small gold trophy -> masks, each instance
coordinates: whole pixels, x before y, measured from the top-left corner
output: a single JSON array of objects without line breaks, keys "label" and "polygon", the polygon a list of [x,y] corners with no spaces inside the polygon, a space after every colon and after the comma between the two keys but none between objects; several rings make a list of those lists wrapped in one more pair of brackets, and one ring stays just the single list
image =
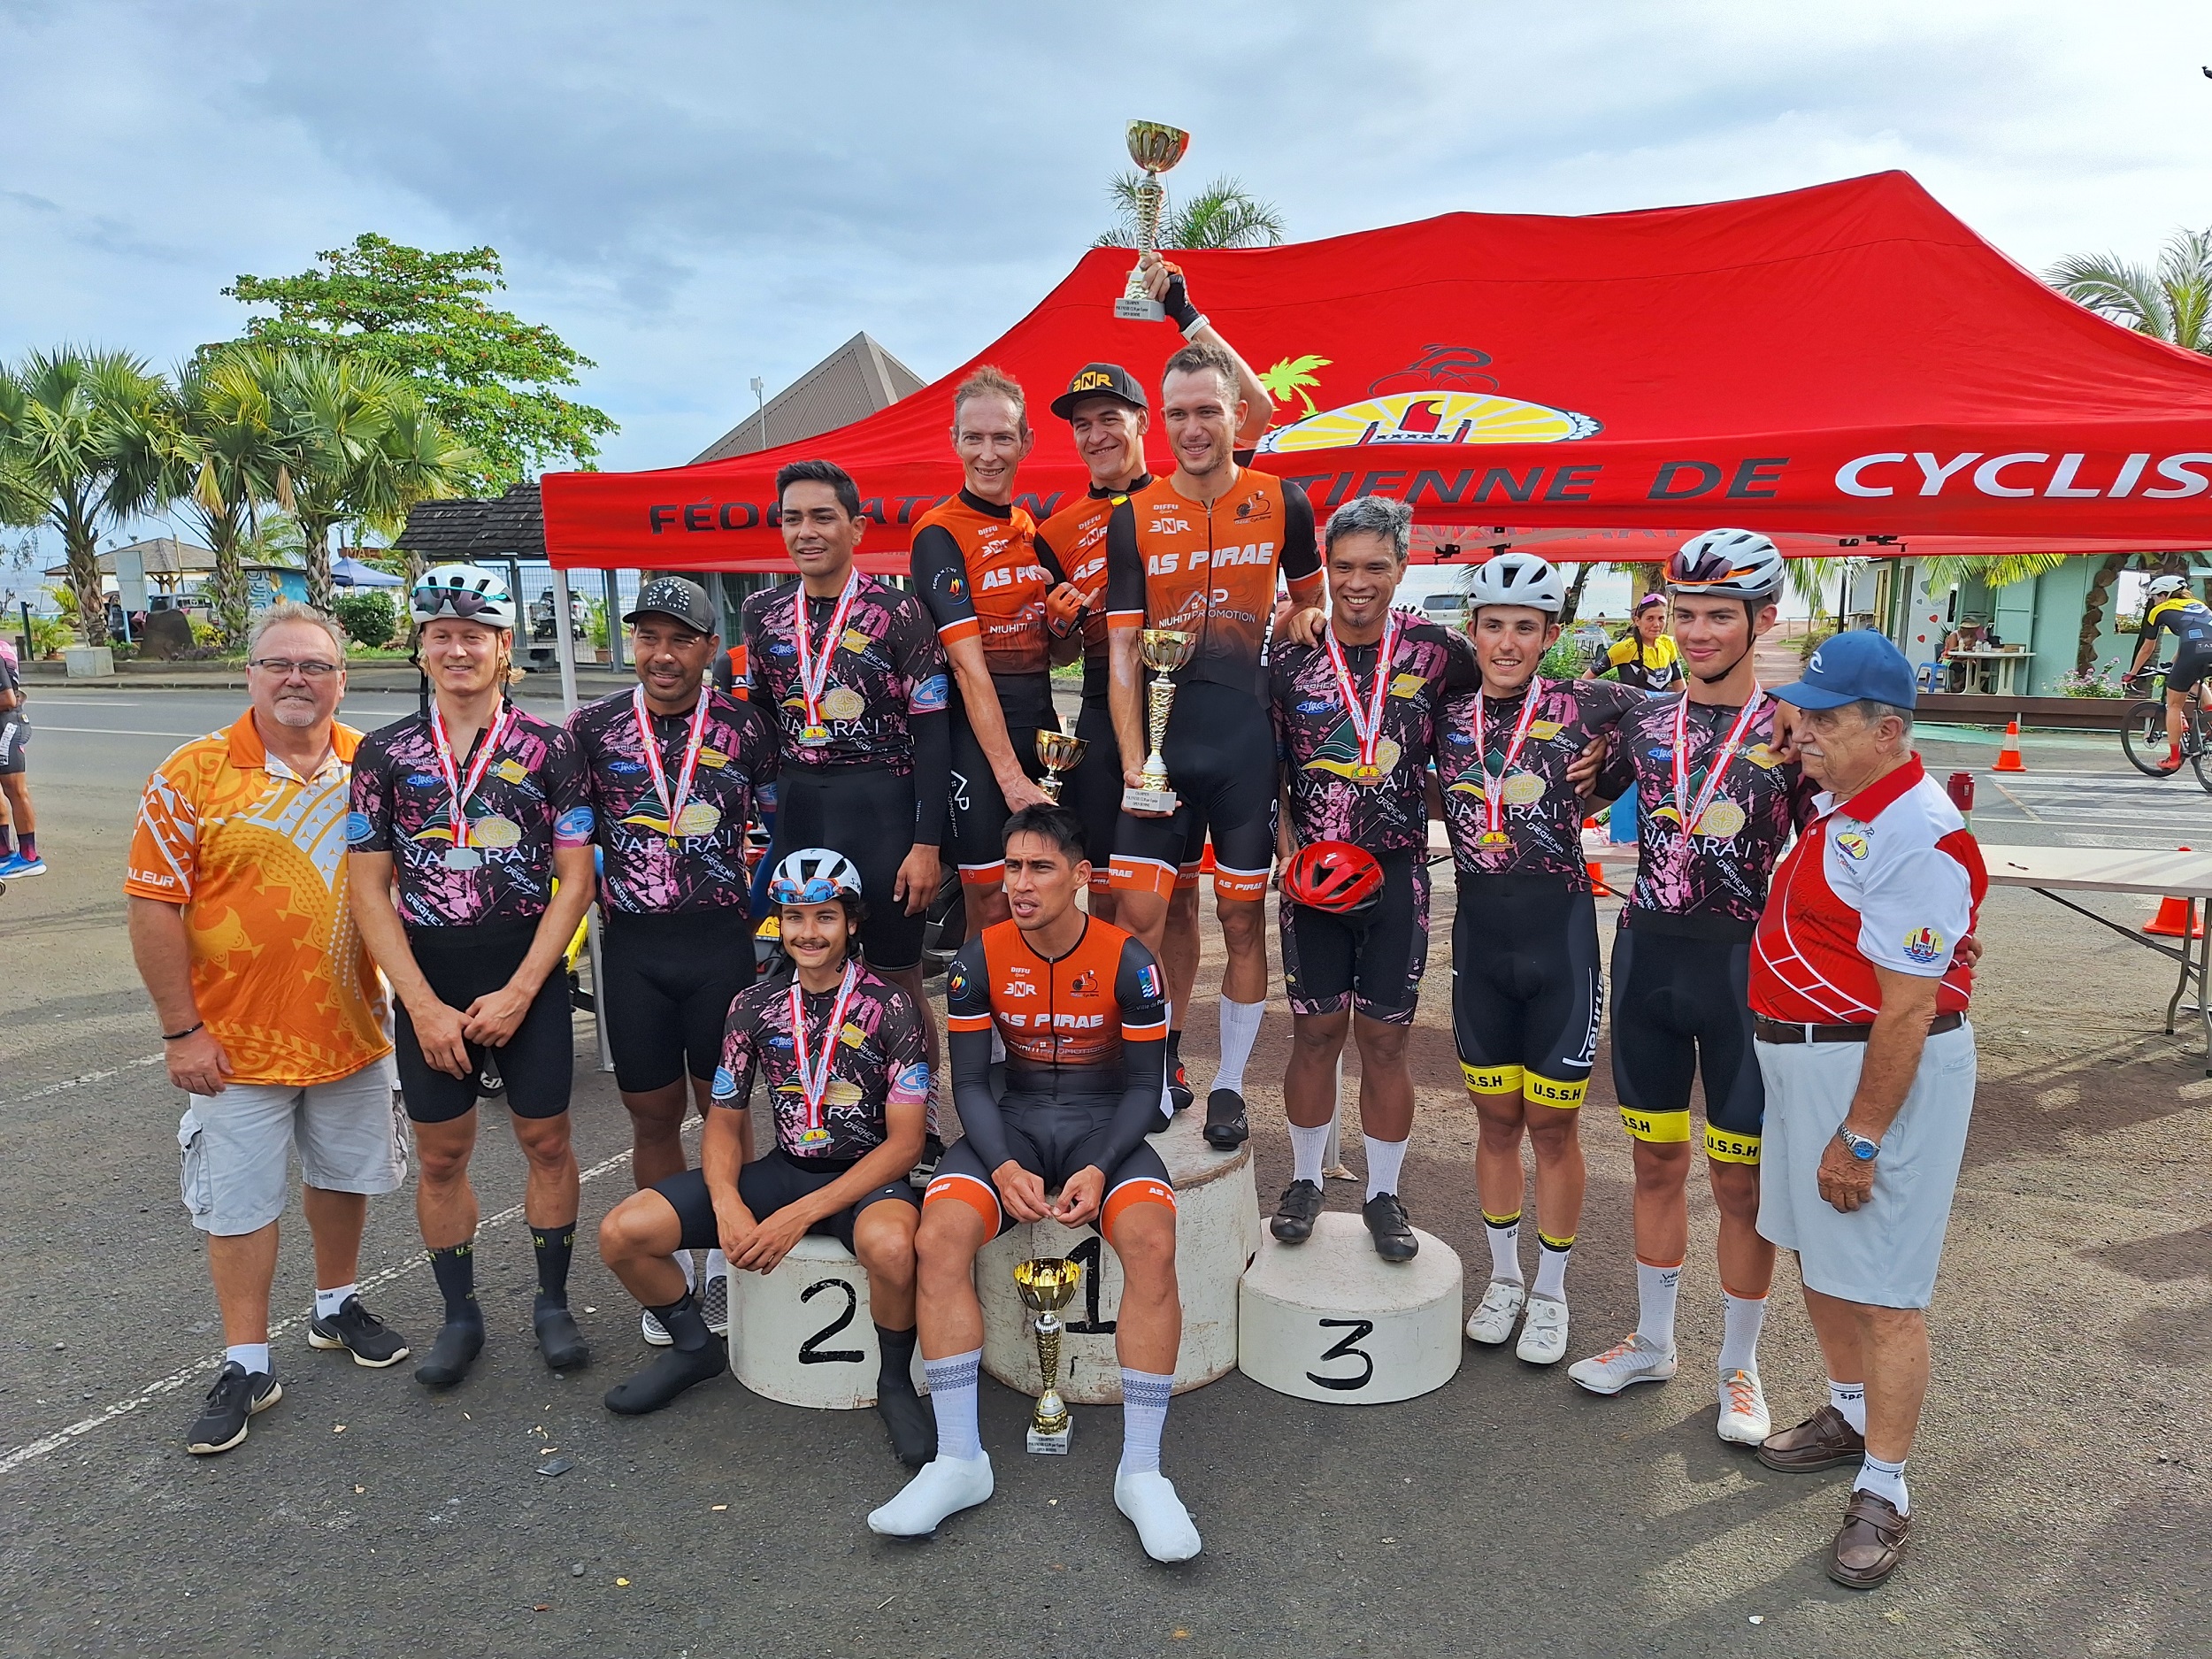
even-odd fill
[{"label": "small gold trophy", "polygon": [[1065,773],[1080,764],[1087,748],[1086,741],[1058,732],[1041,729],[1036,739],[1039,757],[1048,775],[1040,785],[1046,796],[1055,803],[1059,803]]},{"label": "small gold trophy", "polygon": [[1141,653],[1145,664],[1155,671],[1156,677],[1148,688],[1148,725],[1149,755],[1142,769],[1143,787],[1124,790],[1124,810],[1141,813],[1172,813],[1179,799],[1170,787],[1162,749],[1177,687],[1166,676],[1187,664],[1196,648],[1197,636],[1192,633],[1166,629],[1146,628],[1141,631]]},{"label": "small gold trophy", "polygon": [[1071,1417],[1057,1388],[1063,1324],[1057,1312],[1071,1302],[1081,1282],[1083,1265],[1069,1258],[1034,1258],[1017,1263],[1012,1274],[1024,1304],[1036,1316],[1033,1325],[1039,1353],[1042,1385],[1027,1436],[1027,1449],[1033,1454],[1066,1455],[1072,1427]]},{"label": "small gold trophy", "polygon": [[1164,307],[1148,294],[1141,273],[1141,255],[1157,251],[1158,228],[1164,204],[1164,191],[1157,175],[1179,164],[1189,148],[1189,134],[1163,123],[1133,120],[1127,125],[1126,138],[1129,154],[1144,173],[1137,189],[1138,250],[1141,263],[1131,273],[1123,296],[1114,303],[1118,319],[1156,323],[1165,319]]}]

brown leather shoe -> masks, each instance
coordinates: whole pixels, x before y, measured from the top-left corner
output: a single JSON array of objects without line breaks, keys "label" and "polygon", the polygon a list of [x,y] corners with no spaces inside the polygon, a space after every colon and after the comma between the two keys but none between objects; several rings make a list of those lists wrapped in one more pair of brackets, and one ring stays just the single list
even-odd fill
[{"label": "brown leather shoe", "polygon": [[1862,1461],[1865,1451],[1863,1438],[1833,1405],[1826,1405],[1796,1426],[1769,1436],[1755,1450],[1755,1455],[1766,1466],[1786,1472],[1810,1472]]},{"label": "brown leather shoe", "polygon": [[1865,1490],[1855,1490],[1847,1509],[1844,1523],[1834,1541],[1827,1574],[1835,1583],[1855,1589],[1870,1589],[1883,1584],[1901,1561],[1909,1528],[1909,1517],[1899,1514],[1887,1500]]}]

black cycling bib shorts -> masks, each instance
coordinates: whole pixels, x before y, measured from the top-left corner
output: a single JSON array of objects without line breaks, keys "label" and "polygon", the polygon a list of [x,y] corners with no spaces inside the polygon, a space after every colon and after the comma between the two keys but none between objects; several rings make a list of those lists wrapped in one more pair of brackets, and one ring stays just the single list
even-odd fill
[{"label": "black cycling bib shorts", "polygon": [[1453,1016],[1457,1051],[1467,1087],[1476,1096],[1521,1096],[1530,1103],[1565,1110],[1580,1108],[1593,1066],[1604,1001],[1593,894],[1569,890],[1555,877],[1517,873],[1469,876],[1460,874],[1453,932]]},{"label": "black cycling bib shorts", "polygon": [[[987,757],[964,716],[955,715],[950,726],[950,765],[946,851],[959,870],[964,885],[991,885],[1002,882],[1004,872],[1004,825],[1010,814]],[[1008,734],[1014,754],[1025,773],[1033,780],[1043,778],[1045,770],[1037,751],[1037,736],[1041,727],[1009,723]]]},{"label": "black cycling bib shorts", "polygon": [[599,995],[619,1090],[642,1094],[664,1087],[685,1076],[711,1081],[718,1065],[730,1002],[757,979],[753,928],[745,909],[735,907],[657,914],[605,910],[601,964],[604,979]]},{"label": "black cycling bib shorts", "polygon": [[[737,1183],[739,1196],[757,1222],[820,1191],[850,1171],[856,1161],[795,1158],[779,1148],[741,1166]],[[720,1248],[719,1230],[706,1179],[702,1170],[690,1169],[657,1183],[650,1188],[666,1201],[678,1217],[682,1234],[680,1249]],[[895,1181],[870,1190],[850,1205],[809,1226],[808,1233],[833,1238],[849,1251],[853,1250],[855,1225],[861,1211],[880,1202],[897,1202],[918,1208],[920,1197],[903,1176]]]},{"label": "black cycling bib shorts", "polygon": [[926,916],[911,914],[894,896],[897,871],[916,842],[914,780],[883,765],[864,764],[811,770],[787,764],[780,777],[771,860],[778,863],[792,850],[823,846],[846,856],[859,871],[867,917],[859,933],[867,965],[879,973],[903,972],[920,965]]},{"label": "black cycling bib shorts", "polygon": [[1165,819],[1122,815],[1116,831],[1113,886],[1170,896],[1181,870],[1211,838],[1217,897],[1256,902],[1263,901],[1274,856],[1278,803],[1275,734],[1259,698],[1232,687],[1198,680],[1179,686],[1162,749],[1171,787],[1179,798],[1176,810]]},{"label": "black cycling bib shorts", "polygon": [[1632,911],[1623,915],[1613,949],[1612,1071],[1624,1124],[1632,1137],[1656,1145],[1686,1143],[1691,1140],[1690,1100],[1694,1076],[1701,1073],[1706,1110],[1705,1150],[1716,1161],[1758,1164],[1763,1115],[1763,1084],[1754,1046],[1754,1027],[1748,996],[1749,940],[1725,936],[1738,926],[1699,930],[1694,919]]},{"label": "black cycling bib shorts", "polygon": [[[560,1116],[570,1108],[574,1064],[574,1041],[566,976],[558,970],[549,976],[508,1042],[495,1049],[469,1041],[470,1075],[459,1079],[431,1066],[425,1058],[405,1004],[395,1002],[395,1052],[407,1115],[415,1123],[443,1123],[461,1118],[477,1105],[479,1076],[488,1054],[496,1064],[508,1109],[516,1118],[543,1118]],[[540,919],[531,918],[449,927],[410,927],[406,937],[418,966],[441,1001],[458,1010],[505,986],[529,952]]]},{"label": "black cycling bib shorts", "polygon": [[[1094,1097],[1030,1095],[1010,1090],[999,1100],[1010,1156],[1024,1169],[1039,1177],[1049,1194],[1080,1170],[1097,1162],[1097,1149],[1109,1135],[1121,1096],[1103,1094]],[[1000,1202],[992,1174],[972,1142],[964,1137],[947,1150],[930,1185],[930,1198],[957,1197],[984,1215],[990,1237],[1004,1232],[1016,1223]],[[1104,1171],[1106,1179],[1100,1209],[1088,1225],[1100,1232],[1128,1202],[1164,1202],[1173,1209],[1172,1184],[1161,1156],[1148,1142],[1141,1141],[1112,1169]]]},{"label": "black cycling bib shorts", "polygon": [[1294,1016],[1336,1014],[1348,1006],[1363,1017],[1392,1024],[1410,1024],[1416,1012],[1428,948],[1430,885],[1425,851],[1404,849],[1378,854],[1385,882],[1374,907],[1351,918],[1283,900],[1279,918],[1286,995]]}]

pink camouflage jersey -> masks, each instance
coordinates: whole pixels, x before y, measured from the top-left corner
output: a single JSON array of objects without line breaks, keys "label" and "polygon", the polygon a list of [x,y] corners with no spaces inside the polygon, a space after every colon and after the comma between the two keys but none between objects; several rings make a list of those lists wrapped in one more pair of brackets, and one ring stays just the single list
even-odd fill
[{"label": "pink camouflage jersey", "polygon": [[[911,774],[915,752],[908,716],[945,712],[949,702],[949,666],[933,621],[919,597],[864,574],[833,650],[820,705],[828,741],[817,746],[800,742],[806,720],[793,618],[804,590],[798,579],[745,599],[741,618],[749,681],[755,705],[773,708],[780,726],[780,749],[787,765],[810,770],[866,763],[882,765],[899,776]],[[807,601],[811,640],[819,645],[835,609],[834,597]]]},{"label": "pink camouflage jersey", "polygon": [[[1292,825],[1301,841],[1348,841],[1376,852],[1425,849],[1427,843],[1426,779],[1447,696],[1479,683],[1473,654],[1463,637],[1401,611],[1374,758],[1382,774],[1372,781],[1361,780],[1359,738],[1327,648],[1278,643],[1270,656],[1271,711],[1287,783]],[[1380,641],[1342,649],[1363,716],[1373,687]]]},{"label": "pink camouflage jersey", "polygon": [[[1647,913],[1705,917],[1744,925],[1746,938],[1763,910],[1772,872],[1793,833],[1810,820],[1816,787],[1794,763],[1781,762],[1770,749],[1776,704],[1764,696],[1705,807],[1698,829],[1685,850],[1681,808],[1675,800],[1674,732],[1685,699],[1678,694],[1645,700],[1623,716],[1601,773],[1600,794],[1617,795],[1632,781],[1637,786],[1639,807],[1639,870],[1627,909]],[[1688,810],[1705,797],[1710,764],[1742,712],[1741,708],[1689,703],[1686,729]]]},{"label": "pink camouflage jersey", "polygon": [[[807,1145],[808,1115],[791,1029],[790,992],[795,981],[757,984],[738,994],[728,1012],[723,1050],[712,1086],[711,1103],[725,1110],[747,1107],[757,1075],[764,1080],[778,1148],[802,1162],[820,1158],[849,1164],[881,1145],[887,1137],[887,1104],[915,1104],[927,1099],[930,1078],[923,1029],[918,1010],[905,993],[862,969],[835,1043],[819,1128],[828,1136],[825,1144]],[[801,995],[812,1058],[838,998],[836,990]]]},{"label": "pink camouflage jersey", "polygon": [[[1642,692],[1610,682],[1547,680],[1538,676],[1523,695],[1502,701],[1474,688],[1448,696],[1440,725],[1437,761],[1455,869],[1462,875],[1517,873],[1556,877],[1570,892],[1591,890],[1579,838],[1584,805],[1567,779],[1567,769],[1594,738],[1610,733],[1625,712],[1645,699]],[[1501,829],[1509,838],[1505,845],[1483,845],[1486,825],[1485,770],[1502,778]],[[1508,770],[1505,758],[1528,697],[1537,698],[1522,748]],[[1478,699],[1484,709],[1487,757],[1476,756],[1475,725]]]},{"label": "pink camouflage jersey", "polygon": [[[673,831],[641,745],[634,693],[627,690],[583,705],[567,725],[583,765],[602,856],[601,895],[609,908],[632,914],[731,910],[745,917],[750,877],[745,864],[746,828],[757,803],[771,805],[779,762],[777,741],[764,715],[749,703],[703,685],[709,707],[697,762]],[[649,717],[672,799],[678,788],[693,718],[687,713]]]},{"label": "pink camouflage jersey", "polygon": [[[480,856],[471,868],[452,868],[444,856],[455,843],[450,815],[452,794],[439,763],[427,716],[405,717],[365,736],[354,757],[348,829],[348,850],[394,854],[399,915],[409,926],[440,927],[535,918],[550,904],[556,846],[587,846],[593,838],[593,815],[574,743],[565,730],[510,705],[497,749],[466,804],[469,840]],[[457,763],[465,778],[489,734],[488,730]]]}]

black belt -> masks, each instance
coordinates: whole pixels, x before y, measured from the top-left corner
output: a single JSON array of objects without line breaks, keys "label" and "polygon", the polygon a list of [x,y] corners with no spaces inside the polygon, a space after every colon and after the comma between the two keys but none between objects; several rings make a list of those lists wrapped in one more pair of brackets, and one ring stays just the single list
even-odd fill
[{"label": "black belt", "polygon": [[[1757,1041],[1778,1044],[1848,1042],[1864,1043],[1870,1040],[1872,1024],[1805,1024],[1778,1021],[1762,1016],[1755,1018],[1755,1035]],[[1955,1011],[1937,1016],[1926,1029],[1930,1037],[1955,1030],[1964,1024],[1964,1013]]]}]

